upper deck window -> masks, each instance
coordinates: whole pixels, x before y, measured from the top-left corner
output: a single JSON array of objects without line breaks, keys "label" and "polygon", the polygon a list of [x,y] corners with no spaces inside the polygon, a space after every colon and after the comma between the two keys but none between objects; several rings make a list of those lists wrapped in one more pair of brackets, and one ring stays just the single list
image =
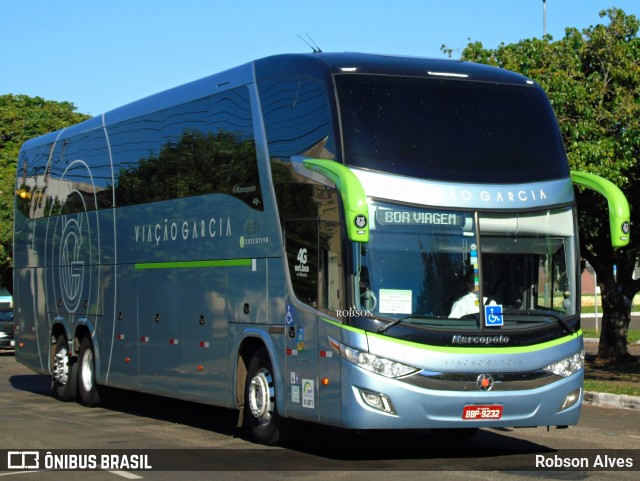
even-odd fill
[{"label": "upper deck window", "polygon": [[427,179],[458,182],[498,183],[530,182],[569,177],[569,172],[561,137],[553,111],[543,91],[537,86],[509,85],[461,80],[399,77],[369,75],[337,75],[336,81],[341,117],[345,163],[357,167]]}]

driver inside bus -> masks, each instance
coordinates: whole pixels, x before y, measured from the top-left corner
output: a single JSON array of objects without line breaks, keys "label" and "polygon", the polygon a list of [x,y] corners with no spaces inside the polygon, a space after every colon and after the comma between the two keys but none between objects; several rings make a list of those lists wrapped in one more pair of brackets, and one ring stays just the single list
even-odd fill
[{"label": "driver inside bus", "polygon": [[360,292],[360,301],[361,307],[367,310],[374,310],[377,305],[377,299],[374,292],[370,286],[370,280],[368,268],[363,266],[361,269],[359,282]]},{"label": "driver inside bus", "polygon": [[[465,295],[456,300],[453,305],[450,313],[448,317],[451,318],[461,318],[466,315],[470,314],[479,313],[480,308],[479,307],[478,292],[475,285],[475,279],[474,270],[469,270],[466,276],[466,284],[468,291]],[[486,296],[483,300],[483,306],[487,301]],[[495,301],[491,300],[490,305],[495,305]]]}]

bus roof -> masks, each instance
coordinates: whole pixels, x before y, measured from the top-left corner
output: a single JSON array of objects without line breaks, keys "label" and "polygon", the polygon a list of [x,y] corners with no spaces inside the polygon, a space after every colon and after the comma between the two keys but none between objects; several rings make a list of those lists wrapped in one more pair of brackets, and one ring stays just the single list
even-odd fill
[{"label": "bus roof", "polygon": [[301,76],[329,80],[335,74],[355,73],[368,74],[453,78],[487,82],[522,85],[533,82],[520,74],[494,67],[456,60],[358,53],[323,53],[282,54],[267,57],[146,97],[92,118],[76,125],[29,140],[23,146],[23,150],[52,142],[57,140],[114,124],[210,95],[218,91],[250,83],[254,78],[258,81],[270,78],[292,77]]},{"label": "bus roof", "polygon": [[277,76],[287,73],[305,72],[308,76],[324,71],[329,74],[354,73],[392,75],[419,76],[437,76],[457,78],[480,81],[486,81],[499,83],[524,84],[530,80],[519,74],[495,67],[458,60],[415,57],[375,54],[354,53],[310,53],[306,54],[285,54],[268,57],[255,61],[257,78],[272,76]]}]

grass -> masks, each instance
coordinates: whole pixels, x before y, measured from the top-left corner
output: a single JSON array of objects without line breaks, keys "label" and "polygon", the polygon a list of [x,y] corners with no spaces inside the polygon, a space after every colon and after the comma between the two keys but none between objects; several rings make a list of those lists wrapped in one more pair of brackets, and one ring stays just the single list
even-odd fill
[{"label": "grass", "polygon": [[591,360],[587,360],[585,367],[585,376],[584,387],[586,391],[590,391],[617,394],[622,394],[636,396],[640,396],[640,363],[634,363],[615,366],[598,366]]},{"label": "grass", "polygon": [[[628,344],[632,344],[640,342],[640,330],[629,330],[627,336],[627,340]],[[585,338],[592,338],[599,339],[600,335],[600,332],[598,332],[594,329],[583,329],[583,334]]]},{"label": "grass", "polygon": [[[580,310],[582,314],[594,314],[595,312],[595,307],[592,305],[586,305],[582,304]],[[602,318],[603,312],[603,307],[600,303],[598,306],[598,316]],[[634,304],[631,309],[632,312],[640,312],[640,305],[638,305]]]},{"label": "grass", "polygon": [[[626,364],[618,366],[599,366],[595,365],[594,360],[588,358],[585,364],[585,374],[584,389],[587,391],[625,395],[640,396],[640,363],[630,364]],[[629,344],[640,342],[640,330],[637,329],[633,330],[629,330],[627,338]],[[599,338],[600,333],[595,331],[595,329],[583,329],[584,338]]]},{"label": "grass", "polygon": [[606,381],[598,381],[589,379],[585,379],[584,386],[585,391],[614,394],[636,396],[640,396],[640,386],[636,385],[617,384]]},{"label": "grass", "polygon": [[[582,314],[594,314],[595,312],[595,307],[593,306],[588,306],[582,305],[580,310]],[[598,316],[601,318],[603,315],[603,308],[600,304],[598,307]],[[633,306],[632,308],[632,312],[636,312],[640,311],[640,306]]]},{"label": "grass", "polygon": [[[594,306],[586,306],[582,305],[580,310],[582,314],[594,314],[595,310]],[[603,313],[602,310],[602,306],[599,306],[598,311],[599,316],[601,317]]]}]

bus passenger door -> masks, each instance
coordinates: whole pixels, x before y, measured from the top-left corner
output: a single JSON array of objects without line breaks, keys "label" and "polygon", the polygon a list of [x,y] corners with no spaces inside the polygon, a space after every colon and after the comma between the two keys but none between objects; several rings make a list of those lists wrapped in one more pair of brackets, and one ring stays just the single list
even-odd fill
[{"label": "bus passenger door", "polygon": [[283,378],[285,383],[285,392],[288,415],[294,418],[319,422],[318,373],[317,302],[319,257],[318,250],[318,219],[294,219],[285,222],[285,247],[288,266],[293,292],[289,292],[286,298],[285,331],[286,342],[285,371]]},{"label": "bus passenger door", "polygon": [[340,328],[330,319],[340,315],[345,306],[344,277],[341,249],[341,231],[339,222],[318,221],[314,220],[287,221],[285,229],[287,260],[295,298],[290,293],[286,307],[286,369],[285,376],[288,411],[289,415],[297,418],[313,420],[332,425],[341,425],[341,397],[340,358],[329,345],[329,337],[340,340]]},{"label": "bus passenger door", "polygon": [[342,252],[342,240],[341,227],[338,222],[322,221],[320,225],[320,242],[319,247],[320,261],[318,285],[318,296],[319,310],[328,314],[328,316],[321,316],[318,322],[319,359],[318,364],[320,411],[321,423],[339,427],[342,423],[341,362],[340,357],[330,344],[329,339],[340,340],[342,327],[330,319],[336,318],[341,322],[345,315],[346,300],[345,285],[345,276]]}]

